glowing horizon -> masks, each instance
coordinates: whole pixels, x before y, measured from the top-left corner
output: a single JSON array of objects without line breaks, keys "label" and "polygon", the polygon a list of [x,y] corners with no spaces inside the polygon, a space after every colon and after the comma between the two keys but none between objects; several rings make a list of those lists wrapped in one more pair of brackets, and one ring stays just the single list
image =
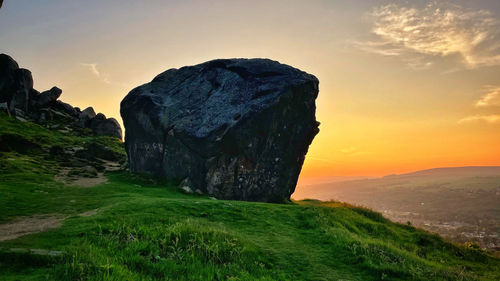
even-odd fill
[{"label": "glowing horizon", "polygon": [[453,5],[445,1],[369,1],[234,1],[149,1],[145,4],[134,1],[70,1],[56,0],[49,3],[32,3],[6,0],[0,10],[0,52],[10,55],[23,67],[32,71],[36,89],[43,91],[55,85],[64,90],[60,99],[82,109],[88,106],[120,121],[119,102],[133,88],[147,82],[166,69],[192,65],[217,58],[248,57],[267,57],[316,75],[320,81],[320,92],[317,102],[317,119],[321,122],[320,132],[309,149],[299,182],[309,182],[332,176],[380,176],[438,167],[479,166],[500,166],[500,4],[496,1],[454,1]]}]

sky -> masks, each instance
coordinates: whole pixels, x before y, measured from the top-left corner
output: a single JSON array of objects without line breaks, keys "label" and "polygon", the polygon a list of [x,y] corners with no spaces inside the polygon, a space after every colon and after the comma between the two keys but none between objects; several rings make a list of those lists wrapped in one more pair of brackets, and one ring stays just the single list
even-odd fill
[{"label": "sky", "polygon": [[61,100],[82,108],[92,105],[97,111],[119,119],[119,103],[128,92],[167,69],[196,64],[217,58],[254,57],[271,58],[313,74],[320,80],[320,92],[317,102],[317,119],[321,122],[320,131],[310,148],[298,184],[309,184],[334,176],[379,176],[437,167],[500,165],[500,0],[452,1],[392,1],[262,0],[243,1],[233,0],[131,1],[5,0],[0,11],[0,52],[9,54],[23,67],[32,71],[36,89],[43,91],[55,85],[63,90]]}]

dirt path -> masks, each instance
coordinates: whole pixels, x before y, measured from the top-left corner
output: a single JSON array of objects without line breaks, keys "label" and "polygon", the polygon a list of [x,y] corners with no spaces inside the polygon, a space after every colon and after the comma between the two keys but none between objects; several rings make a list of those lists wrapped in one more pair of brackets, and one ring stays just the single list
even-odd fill
[{"label": "dirt path", "polygon": [[[31,234],[42,232],[60,227],[63,221],[66,217],[61,214],[53,214],[49,215],[37,215],[29,217],[25,217],[19,218],[14,220],[0,225],[0,241],[12,240],[21,236]],[[87,217],[96,215],[99,211],[99,209],[93,209],[80,214],[78,215],[82,217]]]},{"label": "dirt path", "polygon": [[107,182],[107,178],[102,174],[104,173],[97,173],[99,174],[95,177],[91,178],[87,177],[76,177],[73,179],[69,180],[65,182],[66,184],[73,185],[81,187],[91,187]]},{"label": "dirt path", "polygon": [[0,224],[0,241],[2,241],[14,239],[24,235],[36,233],[41,232],[60,227],[62,222],[64,218],[60,216],[51,215],[49,216],[36,216],[21,218],[4,224]]},{"label": "dirt path", "polygon": [[[94,176],[90,176],[70,175],[73,169],[67,168],[61,170],[59,174],[56,176],[56,180],[60,181],[67,185],[77,186],[82,187],[91,187],[107,182],[107,178],[104,176],[104,172],[100,172]],[[115,171],[120,170],[120,165],[116,162],[109,161],[101,159],[99,159],[103,164],[105,171]]]}]

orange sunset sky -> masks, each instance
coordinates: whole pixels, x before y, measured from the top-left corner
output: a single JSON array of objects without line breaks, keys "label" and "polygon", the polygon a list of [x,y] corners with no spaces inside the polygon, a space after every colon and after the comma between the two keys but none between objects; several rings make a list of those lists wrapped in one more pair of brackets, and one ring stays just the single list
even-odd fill
[{"label": "orange sunset sky", "polygon": [[309,150],[300,180],[304,184],[332,176],[376,176],[444,166],[500,165],[500,1],[297,1],[293,0],[243,1],[61,1],[7,1],[0,10],[0,52],[9,54],[23,67],[32,70],[36,90],[45,90],[55,85],[64,90],[61,100],[82,108],[92,105],[98,111],[119,119],[119,102],[132,88],[150,81],[154,76],[167,69],[196,64],[216,58],[249,57],[266,57],[294,66],[317,76],[320,81],[320,93],[317,102],[317,117],[321,124],[319,133]]}]

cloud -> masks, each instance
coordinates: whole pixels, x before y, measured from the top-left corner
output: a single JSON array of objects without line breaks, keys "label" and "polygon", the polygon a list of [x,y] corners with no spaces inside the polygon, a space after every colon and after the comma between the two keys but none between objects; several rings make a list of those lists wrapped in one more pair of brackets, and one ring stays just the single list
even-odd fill
[{"label": "cloud", "polygon": [[469,116],[462,119],[458,121],[458,124],[461,124],[475,122],[485,122],[489,123],[494,124],[500,123],[500,115],[476,115],[472,116]]},{"label": "cloud", "polygon": [[109,77],[108,79],[107,75],[99,71],[99,70],[97,66],[99,65],[95,63],[80,63],[80,65],[87,67],[91,72],[91,73],[104,82],[108,84],[110,84]]},{"label": "cloud", "polygon": [[408,7],[391,4],[382,6],[374,9],[371,14],[374,20],[372,31],[378,37],[378,41],[357,42],[356,46],[365,51],[383,55],[408,57],[417,62],[414,66],[430,66],[432,59],[452,55],[459,55],[463,64],[470,68],[491,65],[500,65],[500,23],[488,10],[472,10],[448,3],[433,2],[422,8]]},{"label": "cloud", "polygon": [[401,48],[396,47],[392,46],[392,44],[385,42],[380,42],[368,41],[364,42],[360,41],[354,41],[351,43],[357,47],[357,48],[366,52],[373,53],[385,56],[397,56],[401,55],[402,51]]},{"label": "cloud", "polygon": [[500,106],[500,86],[493,86],[489,85],[491,86],[485,86],[485,93],[475,104],[476,107],[498,106]]},{"label": "cloud", "polygon": [[[483,92],[486,93],[475,103],[475,107],[483,107],[496,106],[500,106],[500,86],[487,85],[482,88],[484,88]],[[475,115],[466,117],[459,120],[458,124],[470,123],[479,122],[484,122],[494,124],[500,124],[500,114],[491,114],[489,115]]]}]

